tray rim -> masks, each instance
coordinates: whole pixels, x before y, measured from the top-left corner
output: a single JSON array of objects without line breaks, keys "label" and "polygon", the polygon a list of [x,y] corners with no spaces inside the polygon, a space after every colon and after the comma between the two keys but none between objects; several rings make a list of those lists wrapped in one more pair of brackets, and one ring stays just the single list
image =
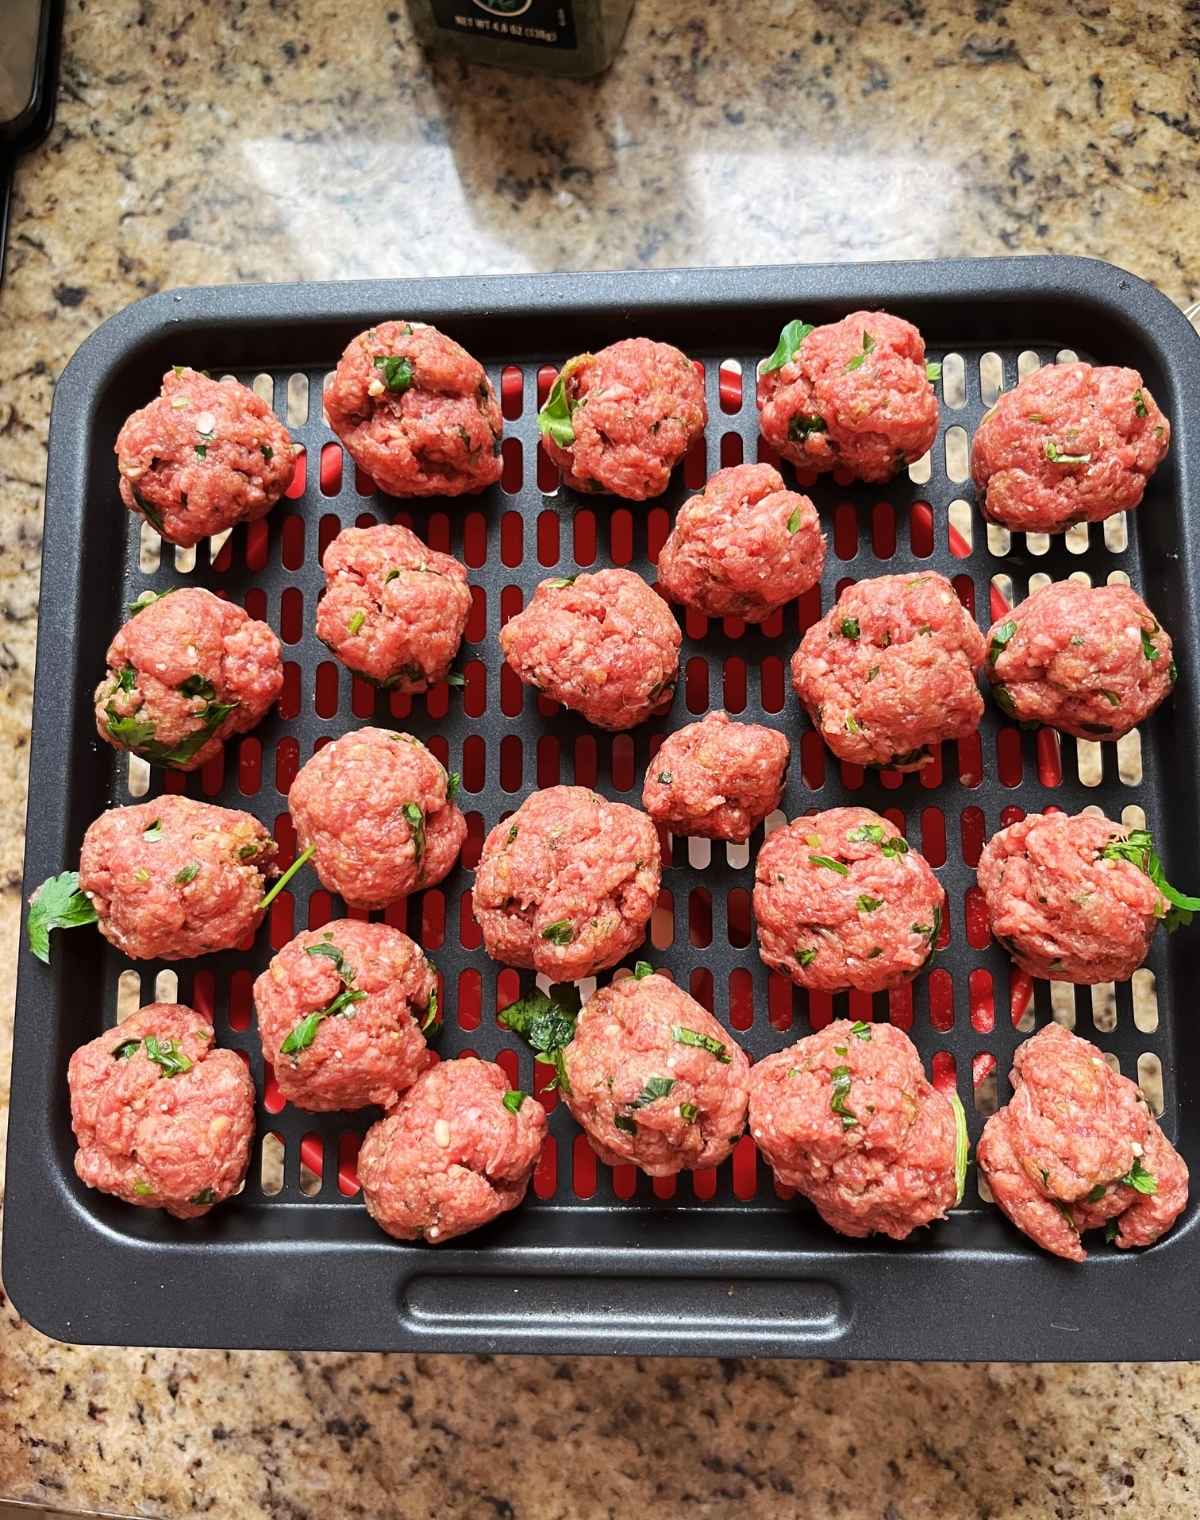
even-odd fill
[{"label": "tray rim", "polygon": [[[690,1321],[677,1287],[678,1253],[655,1243],[663,1222],[649,1210],[630,1210],[619,1270],[612,1271],[612,1248],[574,1247],[565,1240],[522,1246],[399,1251],[387,1241],[371,1251],[333,1241],[269,1242],[277,1297],[260,1306],[253,1332],[213,1340],[207,1315],[175,1324],[165,1284],[157,1280],[164,1247],[108,1229],[59,1185],[36,1196],[43,1126],[28,1120],[18,1084],[46,1066],[35,1021],[53,1018],[55,976],[20,949],[13,1056],[14,1099],[9,1124],[9,1205],[4,1244],[5,1285],[23,1317],[48,1336],[88,1344],[665,1354],[828,1355],[851,1358],[1090,1360],[1187,1359],[1200,1344],[1195,1326],[1165,1312],[1150,1325],[1079,1323],[1084,1295],[1074,1269],[1049,1257],[1009,1258],[1014,1301],[982,1312],[971,1272],[927,1272],[928,1256],[840,1241],[829,1267],[784,1249],[696,1251],[687,1278],[728,1284],[766,1282],[828,1288],[838,1304],[851,1300],[830,1331],[821,1315],[790,1318],[778,1293],[764,1318]],[[57,383],[51,417],[35,692],[54,683],[64,639],[75,641],[84,555],[76,553],[87,477],[83,451],[56,446],[72,425],[88,429],[96,398],[120,363],[165,334],[254,323],[264,331],[317,320],[355,327],[396,309],[480,318],[584,306],[632,314],[645,309],[795,302],[797,285],[847,309],[874,300],[893,306],[973,300],[1014,304],[1030,296],[1090,302],[1117,325],[1135,326],[1168,377],[1181,499],[1200,474],[1200,425],[1195,439],[1180,395],[1181,337],[1196,331],[1169,298],[1135,275],[1099,260],[1060,254],[979,259],[648,270],[193,287],[146,296],[111,317],[80,345]],[[286,1278],[299,1267],[331,1277],[351,1250],[368,1263],[387,1252],[399,1311],[414,1282],[518,1280],[636,1285],[647,1305],[646,1329],[567,1312],[553,1328],[484,1317],[457,1329],[448,1316],[397,1313],[395,1334],[382,1342],[372,1316],[356,1314],[294,1334]],[[70,691],[62,704],[34,704],[23,896],[68,858],[69,798],[54,766],[78,717]],[[118,1249],[131,1274],[130,1287],[150,1296],[98,1334],[86,1310],[73,1319],[46,1276],[30,1270],[34,1239],[57,1226],[85,1283],[87,1254]],[[1139,1259],[1138,1293],[1169,1305],[1176,1256],[1196,1249],[1198,1210],[1166,1242]],[[213,1300],[236,1293],[253,1246],[229,1245],[202,1253]],[[990,1252],[947,1249],[947,1267],[990,1259]],[[1129,1268],[1131,1258],[1092,1258],[1089,1274]],[[1179,726],[1195,754],[1196,713],[1186,712]],[[1191,576],[1184,595],[1194,629],[1196,588]],[[686,1232],[686,1211],[671,1212],[670,1229]],[[1196,552],[1185,543],[1185,574]]]}]

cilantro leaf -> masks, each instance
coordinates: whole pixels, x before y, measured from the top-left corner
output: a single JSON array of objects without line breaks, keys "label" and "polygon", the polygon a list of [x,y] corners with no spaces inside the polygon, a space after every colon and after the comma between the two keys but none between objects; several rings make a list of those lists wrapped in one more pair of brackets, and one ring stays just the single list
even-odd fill
[{"label": "cilantro leaf", "polygon": [[1126,860],[1148,875],[1163,896],[1172,906],[1166,915],[1165,920],[1169,933],[1190,923],[1192,915],[1200,909],[1200,898],[1180,892],[1166,880],[1165,871],[1155,849],[1153,838],[1147,830],[1132,829],[1127,837],[1117,837],[1104,846],[1097,858]]},{"label": "cilantro leaf", "polygon": [[574,443],[573,415],[580,403],[571,399],[566,392],[566,383],[574,369],[591,356],[585,353],[568,360],[562,367],[552,386],[545,403],[536,416],[540,434],[550,438],[561,447],[568,448]]},{"label": "cilantro leaf", "polygon": [[635,963],[634,972],[634,977],[639,981],[653,974],[653,967],[648,963],[640,960]]},{"label": "cilantro leaf", "polygon": [[1140,1158],[1135,1158],[1132,1169],[1120,1179],[1122,1184],[1131,1187],[1141,1194],[1148,1196],[1153,1196],[1157,1193],[1158,1185],[1156,1176],[1144,1167]]},{"label": "cilantro leaf", "polygon": [[502,1100],[503,1106],[510,1112],[514,1114],[518,1112],[528,1095],[521,1090],[507,1090],[504,1094]]},{"label": "cilantro leaf", "polygon": [[33,894],[26,918],[27,941],[30,949],[38,959],[49,965],[49,934],[54,929],[75,927],[97,922],[97,912],[90,898],[80,890],[78,871],[68,871],[47,879]]},{"label": "cilantro leaf", "polygon": [[382,372],[385,385],[388,391],[399,394],[408,390],[413,382],[413,370],[409,359],[399,356],[379,356],[374,359],[374,367]]}]

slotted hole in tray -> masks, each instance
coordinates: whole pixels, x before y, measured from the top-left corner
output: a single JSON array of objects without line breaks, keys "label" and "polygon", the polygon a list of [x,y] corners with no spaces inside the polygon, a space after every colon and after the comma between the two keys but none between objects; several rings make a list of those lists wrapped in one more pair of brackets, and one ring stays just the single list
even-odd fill
[{"label": "slotted hole in tray", "polygon": [[[846,568],[859,577],[919,567],[945,573],[984,626],[1031,588],[1030,561],[1063,566],[1025,538],[982,525],[969,484],[969,440],[984,409],[1039,357],[959,345],[943,361],[941,433],[930,452],[887,490],[809,482],[831,544],[822,584],[761,626],[686,618],[681,681],[670,715],[626,736],[603,736],[524,688],[500,660],[494,636],[545,576],[620,563],[649,575],[679,502],[720,464],[772,456],[759,440],[751,387],[757,355],[709,359],[712,410],[705,447],[696,448],[661,500],[636,506],[564,490],[538,438],[535,417],[554,367],[489,355],[506,421],[505,483],[493,494],[452,504],[388,501],[345,458],[309,397],[319,397],[327,370],[273,375],[274,394],[303,452],[285,502],[251,532],[240,528],[186,571],[133,523],[124,601],[188,576],[238,600],[279,628],[287,651],[285,689],[275,715],[228,750],[223,767],[166,783],[173,789],[258,812],[277,835],[285,862],[295,847],[286,813],[275,816],[296,770],[321,742],[366,720],[405,727],[439,744],[451,768],[462,773],[469,832],[463,861],[475,862],[484,835],[536,785],[571,780],[635,802],[657,738],[716,705],[789,732],[794,745],[784,814],[850,803],[891,809],[915,846],[925,850],[951,897],[939,960],[915,984],[872,999],[806,995],[759,962],[749,897],[759,836],[746,848],[676,840],[645,948],[758,1058],[838,1016],[882,1017],[910,1030],[936,1080],[973,1099],[972,1135],[997,1101],[1005,1101],[1012,1042],[1050,1017],[1071,1017],[1157,1096],[1168,1047],[1161,976],[1148,966],[1115,999],[1029,983],[989,939],[973,872],[986,835],[1052,800],[1071,811],[1094,799],[1112,817],[1156,780],[1152,732],[1139,732],[1125,750],[1023,733],[989,709],[977,739],[943,747],[936,764],[917,776],[855,772],[834,762],[797,710],[787,665],[801,634],[832,602]],[[338,530],[353,522],[406,520],[430,543],[462,557],[475,584],[461,668],[468,684],[413,698],[388,697],[350,681],[312,636],[322,553]],[[355,1156],[372,1115],[305,1115],[284,1104],[253,1031],[251,983],[271,952],[302,925],[323,923],[345,911],[305,872],[279,900],[253,951],[179,968],[179,995],[214,1010],[220,1039],[247,1054],[261,1095],[256,1178],[238,1208],[271,1207],[275,1193],[296,1207],[360,1209]],[[423,936],[439,969],[447,1021],[437,1049],[503,1057],[526,1089],[550,1080],[493,1017],[529,980],[483,956],[465,868],[387,919]],[[717,1209],[797,1207],[777,1194],[747,1139],[725,1167],[665,1186],[598,1162],[560,1104],[545,1094],[553,1134],[524,1210],[590,1205],[666,1209],[698,1203]],[[1123,517],[1066,541],[1070,561],[1096,585],[1118,573],[1146,592],[1138,548]],[[115,760],[130,797],[164,789],[162,773]],[[156,985],[129,971],[122,1008],[169,985],[155,969]],[[106,949],[113,970],[108,1018],[116,1015],[119,957]]]}]

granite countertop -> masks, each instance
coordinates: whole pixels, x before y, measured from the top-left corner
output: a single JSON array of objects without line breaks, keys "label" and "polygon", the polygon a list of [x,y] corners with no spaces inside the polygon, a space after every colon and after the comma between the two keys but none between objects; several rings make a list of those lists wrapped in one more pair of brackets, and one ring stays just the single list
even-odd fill
[{"label": "granite countertop", "polygon": [[[16,942],[47,417],[54,379],[76,345],[98,322],[140,295],[177,284],[274,279],[1054,251],[1102,255],[1148,277],[1181,302],[1196,300],[1200,34],[1192,7],[1148,3],[1037,5],[1016,0],[704,4],[640,0],[616,67],[595,83],[544,82],[422,57],[403,11],[317,0],[188,5],[179,0],[69,0],[60,104],[54,133],[18,170],[6,282],[0,293],[0,743],[0,901],[7,944]],[[4,1304],[0,1360],[0,1498],[60,1508],[159,1516],[480,1516],[508,1520],[626,1516],[646,1505],[698,1516],[981,1517],[1190,1514],[1200,1508],[1199,1376],[1193,1367],[993,1367],[226,1353],[73,1349],[45,1341]],[[13,958],[0,971],[0,1066],[7,1070]]]}]

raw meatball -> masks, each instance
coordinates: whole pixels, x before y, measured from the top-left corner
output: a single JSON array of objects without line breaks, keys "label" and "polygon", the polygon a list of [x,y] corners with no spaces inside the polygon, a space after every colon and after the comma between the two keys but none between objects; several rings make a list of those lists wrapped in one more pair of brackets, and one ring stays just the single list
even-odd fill
[{"label": "raw meatball", "polygon": [[183,1004],[154,1003],[140,1008],[124,1022],[74,1051],[68,1069],[72,1125],[78,1144],[74,1167],[82,1182],[140,1207],[161,1208],[180,1220],[198,1217],[239,1190],[246,1172],[254,1130],[255,1091],[244,1061],[234,1052],[215,1048],[211,1019]]},{"label": "raw meatball", "polygon": [[685,502],[659,555],[658,584],[667,596],[713,617],[735,616],[756,624],[819,581],[825,557],[825,543],[816,509],[807,497],[786,489],[781,475],[768,464],[752,464],[723,469],[710,478],[703,492]]},{"label": "raw meatball", "polygon": [[583,786],[553,786],[530,795],[510,818],[493,827],[483,846],[473,896],[473,907],[487,953],[505,964],[534,969],[554,982],[577,981],[615,964],[640,943],[657,899],[661,876],[661,854],[656,830],[645,814],[625,804],[610,802]]},{"label": "raw meatball", "polygon": [[264,400],[235,380],[215,381],[187,367],[177,366],[164,376],[160,397],[128,417],[116,441],[121,498],[129,509],[143,516],[168,542],[187,547],[238,524],[258,520],[275,504],[292,480],[295,452],[291,437]]},{"label": "raw meatball", "polygon": [[1003,711],[1021,721],[1041,722],[1083,739],[1118,739],[1152,713],[1170,692],[1176,676],[1171,639],[1136,592],[1123,585],[1088,586],[1069,579],[1038,590],[991,627],[988,637],[988,672],[996,701]]},{"label": "raw meatball", "polygon": [[358,1174],[368,1212],[380,1227],[395,1238],[439,1244],[485,1224],[522,1202],[546,1133],[546,1114],[538,1100],[510,1088],[501,1067],[468,1056],[439,1063],[420,1076],[391,1112],[367,1131],[358,1159]]},{"label": "raw meatball", "polygon": [[322,885],[354,908],[377,909],[439,882],[453,869],[466,834],[466,821],[450,796],[450,777],[425,745],[409,734],[365,726],[322,747],[298,772],[289,791],[289,808],[301,850],[314,849],[313,864]]},{"label": "raw meatball", "polygon": [[933,761],[932,747],[942,741],[966,738],[976,730],[984,705],[974,677],[987,652],[986,640],[944,576],[934,573],[880,576],[848,587],[828,614],[807,630],[791,664],[793,687],[826,743],[839,758],[853,763],[916,770]]},{"label": "raw meatball", "polygon": [[322,560],[327,588],[317,608],[316,634],[347,667],[379,685],[407,692],[422,691],[446,676],[457,653],[471,605],[466,569],[451,556],[427,549],[413,532],[400,525],[380,525],[366,528],[346,527],[330,544]]},{"label": "raw meatball", "polygon": [[801,818],[771,834],[757,856],[753,899],[761,955],[766,964],[786,973],[797,985],[830,992],[851,989],[878,991],[900,986],[921,970],[934,953],[945,910],[946,895],[923,856],[911,848],[890,821],[866,808],[843,807]]},{"label": "raw meatball", "polygon": [[660,597],[635,573],[617,568],[565,578],[556,577],[541,582],[528,606],[500,629],[500,645],[509,664],[523,682],[579,713],[597,727],[614,730],[631,728],[670,703],[674,693],[682,637],[676,621]]},{"label": "raw meatball", "polygon": [[1166,901],[1145,870],[1126,856],[1139,853],[1128,829],[1101,816],[1084,812],[1077,815],[1032,815],[996,833],[983,848],[977,871],[994,938],[1030,976],[1088,985],[1128,979],[1145,958],[1156,927],[1167,911]]},{"label": "raw meatball", "polygon": [[282,1096],[299,1108],[316,1111],[358,1108],[371,1103],[389,1108],[431,1062],[423,1031],[439,1020],[434,968],[410,937],[388,925],[343,919],[298,935],[280,950],[254,984],[254,1001],[265,1058],[272,1064]]},{"label": "raw meatball", "polygon": [[204,589],[183,587],[134,604],[133,615],[112,640],[106,655],[108,674],[96,689],[94,703],[99,736],[118,749],[127,749],[151,762],[186,771],[199,768],[219,752],[226,738],[252,730],[278,698],[284,679],[280,642],[268,625]]},{"label": "raw meatball", "polygon": [[625,976],[595,994],[580,1011],[573,1040],[562,1053],[567,1079],[562,1096],[601,1161],[612,1166],[630,1161],[651,1176],[670,1176],[682,1170],[715,1166],[727,1159],[745,1126],[750,1067],[747,1056],[710,1013],[666,977],[639,967],[642,975]]},{"label": "raw meatball", "polygon": [[648,765],[642,798],[643,806],[654,822],[665,824],[674,834],[743,842],[780,803],[790,750],[785,735],[761,725],[733,721],[720,710],[669,735]]},{"label": "raw meatball", "polygon": [[972,447],[972,471],[985,517],[1016,531],[1055,533],[1081,522],[1097,521],[1140,504],[1147,481],[1167,453],[1171,428],[1135,369],[1077,363],[1044,366],[1001,396],[979,425]]},{"label": "raw meatball", "polygon": [[456,342],[429,325],[389,319],[355,338],[344,351],[324,398],[330,425],[357,464],[388,494],[407,497],[448,496],[479,492],[500,480],[502,417],[490,382],[482,366]]},{"label": "raw meatball", "polygon": [[565,483],[578,491],[605,491],[638,502],[663,493],[672,471],[704,429],[707,419],[703,382],[692,362],[674,346],[641,337],[616,342],[594,354],[577,355],[562,367],[538,419],[548,455],[561,469]]},{"label": "raw meatball", "polygon": [[81,847],[79,883],[97,911],[99,931],[131,959],[177,960],[235,947],[252,936],[263,919],[259,906],[270,876],[277,874],[273,861],[277,847],[261,823],[246,812],[203,803],[184,796],[163,795],[149,802],[107,810],[89,826]]},{"label": "raw meatball", "polygon": [[840,1234],[859,1238],[875,1232],[903,1240],[914,1230],[940,1218],[961,1199],[966,1153],[965,1122],[960,1108],[926,1081],[918,1054],[908,1036],[890,1024],[838,1021],[753,1065],[750,1075],[749,1116],[752,1136],[780,1183],[808,1197],[824,1221]]},{"label": "raw meatball", "polygon": [[794,322],[784,329],[776,352],[758,368],[758,400],[762,436],[782,457],[807,470],[822,472],[840,469],[868,483],[890,480],[897,470],[921,457],[932,445],[939,425],[937,400],[926,371],[924,340],[914,325],[886,313],[858,311],[833,324],[816,327]]},{"label": "raw meatball", "polygon": [[1109,1236],[1121,1247],[1150,1245],[1166,1232],[1187,1204],[1188,1168],[1152,1117],[1136,1084],[1111,1069],[1095,1046],[1052,1023],[1017,1048],[1012,1072],[1013,1098],[986,1123],[977,1150],[978,1165],[998,1206],[1020,1230],[1049,1252],[1079,1263],[1087,1257],[1080,1238],[1083,1231],[1108,1224]]}]

